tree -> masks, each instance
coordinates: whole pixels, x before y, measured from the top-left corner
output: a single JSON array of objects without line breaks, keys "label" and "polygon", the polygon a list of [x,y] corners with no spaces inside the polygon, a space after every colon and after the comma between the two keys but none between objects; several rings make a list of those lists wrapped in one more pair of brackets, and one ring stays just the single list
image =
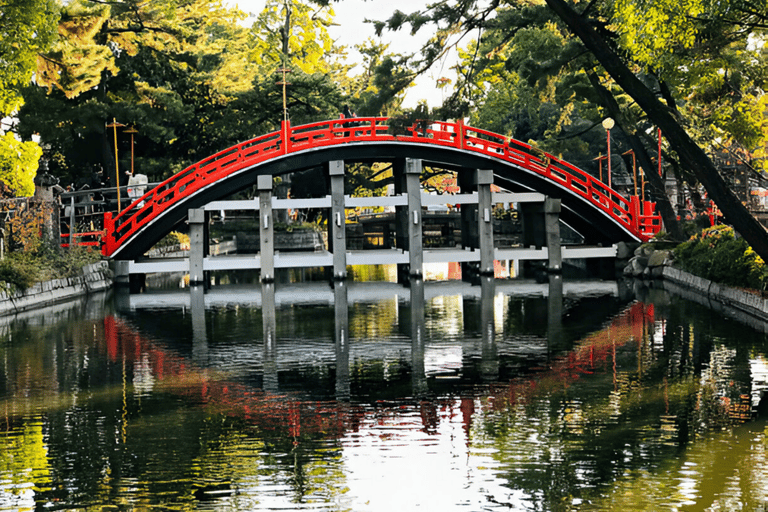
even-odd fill
[{"label": "tree", "polygon": [[[35,69],[38,54],[46,50],[52,42],[56,33],[57,7],[54,0],[0,0],[0,118],[14,115],[23,104],[21,89],[29,83]],[[30,197],[34,192],[34,179],[42,151],[36,143],[31,141],[22,142],[11,132],[0,135],[0,181],[5,184],[11,194]]]},{"label": "tree", "polygon": [[[114,119],[123,124],[136,126],[139,132],[135,140],[137,168],[153,180],[162,179],[204,156],[224,148],[238,137],[247,138],[236,122],[242,118],[230,119],[227,110],[234,96],[250,89],[258,70],[247,58],[252,46],[247,30],[237,23],[245,16],[241,12],[223,7],[219,0],[154,0],[150,2],[123,0],[106,3],[89,0],[74,0],[63,7],[59,31],[62,35],[58,44],[41,59],[37,82],[39,86],[26,89],[27,106],[20,112],[20,130],[27,134],[38,133],[50,148],[51,171],[67,183],[95,185],[99,168],[105,171],[101,178],[113,186],[115,179],[114,133],[105,126]],[[118,133],[120,166],[125,171],[130,165],[129,138]]]},{"label": "tree", "polygon": [[[760,223],[752,216],[731,191],[706,153],[690,136],[666,106],[659,101],[653,91],[633,73],[617,52],[609,43],[593,26],[588,19],[577,13],[564,0],[546,0],[546,2],[584,44],[623,90],[632,97],[654,123],[660,128],[685,167],[692,171],[730,222],[764,260],[768,257],[768,235]],[[763,5],[764,13],[767,6]]]},{"label": "tree", "polygon": [[[700,0],[679,3],[663,1],[655,12],[651,7],[657,3],[641,0],[627,0],[623,2],[604,2],[596,0],[585,5],[580,14],[566,0],[546,0],[550,15],[534,4],[511,1],[509,9],[501,9],[497,1],[479,8],[473,3],[461,3],[453,7],[443,2],[432,5],[425,11],[406,16],[393,16],[391,20],[421,26],[425,17],[445,31],[451,29],[465,33],[495,27],[502,35],[500,40],[508,41],[523,27],[541,26],[543,19],[556,15],[554,22],[564,24],[596,62],[596,66],[583,68],[615,98],[618,91],[626,95],[650,122],[661,129],[680,166],[684,168],[702,184],[727,218],[763,258],[768,257],[768,239],[763,229],[729,190],[708,156],[692,135],[708,133],[701,127],[718,128],[709,133],[726,133],[735,141],[737,136],[747,143],[765,130],[764,98],[761,94],[759,70],[754,64],[756,51],[743,52],[756,42],[763,43],[768,7],[764,3],[739,0],[720,2]],[[750,70],[754,94],[746,95],[724,79],[719,91],[713,79],[707,91],[719,93],[694,103],[691,94],[702,87],[693,78],[703,76],[702,66],[712,63],[706,76],[727,75],[735,67],[723,68],[724,60],[708,58],[725,53],[744,70]],[[731,106],[735,113],[746,109],[736,98],[750,104],[750,115],[727,117],[714,124],[702,116],[693,116],[696,107],[681,113],[678,104],[717,105],[715,99]],[[655,56],[644,58],[641,51],[621,46],[629,40],[638,41],[643,49],[651,45],[656,52],[664,51],[666,57]],[[558,56],[539,62],[539,68],[544,68],[556,61]],[[434,48],[425,48],[423,56],[434,54]],[[649,17],[657,16],[666,20],[648,22]],[[735,117],[742,126],[738,131],[735,123],[729,123]],[[654,39],[660,36],[665,40],[659,46]],[[637,37],[645,29],[648,37]],[[665,23],[664,31],[654,30]],[[601,101],[607,109],[611,102]],[[645,134],[636,132],[641,141]],[[595,90],[601,95],[606,91]]]}]

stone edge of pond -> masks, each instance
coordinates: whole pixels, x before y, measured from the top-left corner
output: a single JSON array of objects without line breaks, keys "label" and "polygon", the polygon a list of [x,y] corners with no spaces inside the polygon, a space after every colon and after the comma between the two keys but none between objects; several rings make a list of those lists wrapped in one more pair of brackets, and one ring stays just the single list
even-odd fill
[{"label": "stone edge of pond", "polygon": [[25,290],[12,293],[0,289],[0,316],[8,315],[58,303],[92,293],[105,290],[113,286],[113,274],[107,261],[102,261],[84,266],[79,276],[57,279],[38,283]]},{"label": "stone edge of pond", "polygon": [[[763,298],[761,294],[719,284],[670,266],[664,266],[662,273],[663,281],[672,283],[680,288],[694,293],[689,297],[685,297],[707,305],[713,309],[722,311],[723,309],[740,312],[760,321],[761,330],[768,332],[768,299]],[[753,322],[747,322],[756,327],[758,326]]]}]

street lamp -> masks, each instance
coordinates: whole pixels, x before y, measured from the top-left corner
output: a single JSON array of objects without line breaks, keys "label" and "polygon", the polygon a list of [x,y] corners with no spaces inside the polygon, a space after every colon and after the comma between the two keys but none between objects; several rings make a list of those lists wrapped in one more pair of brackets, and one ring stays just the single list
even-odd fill
[{"label": "street lamp", "polygon": [[613,119],[607,116],[602,122],[602,127],[606,130],[607,136],[607,165],[608,183],[608,187],[611,188],[611,146],[610,131],[614,126],[615,123]]}]

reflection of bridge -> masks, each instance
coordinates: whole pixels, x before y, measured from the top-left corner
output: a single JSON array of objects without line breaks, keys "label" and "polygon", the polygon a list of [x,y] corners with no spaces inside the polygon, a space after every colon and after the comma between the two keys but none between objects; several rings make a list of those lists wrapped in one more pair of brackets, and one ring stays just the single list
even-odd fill
[{"label": "reflection of bridge", "polygon": [[[122,273],[189,270],[191,282],[202,282],[205,271],[260,268],[263,280],[272,280],[275,268],[333,266],[335,278],[345,278],[347,265],[394,263],[407,265],[412,275],[420,276],[423,263],[431,261],[457,261],[476,265],[481,274],[492,272],[494,260],[546,259],[551,270],[560,271],[562,258],[613,256],[609,246],[618,241],[644,241],[661,229],[653,205],[635,196],[627,198],[578,168],[520,142],[458,123],[419,124],[401,129],[386,118],[358,118],[354,128],[346,128],[340,119],[295,127],[284,121],[281,130],[237,145],[197,163],[156,186],[118,215],[106,214],[102,254],[124,262],[138,259],[178,223],[188,219],[193,244],[188,260],[158,264],[129,263],[120,267]],[[328,211],[329,239],[327,252],[285,255],[274,253],[274,209],[324,208]],[[207,217],[210,211],[253,210],[260,234],[260,251],[257,257],[210,257],[207,253]],[[348,250],[344,228],[347,208],[390,207],[396,211],[398,244],[394,249],[358,252]],[[447,250],[425,250],[422,241],[422,207],[461,203],[462,247]],[[392,162],[396,196],[365,198],[344,196],[345,163]],[[272,177],[322,166],[326,178],[316,185],[321,197],[311,199],[274,199]],[[492,226],[493,204],[515,204],[523,214],[523,248],[494,248]],[[456,172],[460,194],[440,196],[421,193],[419,178],[425,166]],[[559,217],[583,237],[587,246],[574,249],[560,247]],[[259,199],[238,201],[224,199],[257,183]],[[491,193],[493,184],[504,187],[514,193]]]},{"label": "reflection of bridge", "polygon": [[[392,343],[369,343],[364,339],[350,339],[350,306],[358,301],[379,300],[388,293],[404,291],[402,287],[392,286],[385,292],[340,284],[331,289],[325,286],[330,297],[317,291],[315,300],[333,302],[334,334],[330,344],[312,344],[312,358],[318,364],[335,368],[335,388],[330,390],[337,401],[324,402],[318,410],[318,398],[329,398],[320,390],[307,390],[297,396],[279,373],[290,371],[295,357],[306,357],[306,348],[278,342],[277,304],[281,293],[270,283],[262,285],[260,303],[263,333],[261,346],[246,343],[244,353],[218,352],[216,343],[209,343],[206,319],[207,296],[199,286],[191,296],[190,315],[193,332],[190,359],[146,339],[112,316],[105,321],[105,350],[113,361],[135,358],[150,369],[155,380],[174,379],[173,388],[189,394],[199,393],[206,402],[267,425],[323,431],[327,417],[354,397],[350,386],[352,362],[366,359],[401,358],[410,352],[412,397],[417,400],[431,394],[430,386],[446,382],[438,375],[446,376],[444,367],[430,368],[430,361],[443,346],[429,341],[424,302],[431,296],[443,297],[458,290],[474,297],[472,309],[464,318],[480,335],[477,341],[462,340],[460,349],[479,361],[481,377],[497,393],[506,384],[517,395],[531,392],[529,382],[498,384],[501,357],[511,354],[526,357],[531,366],[545,365],[551,369],[536,375],[536,380],[555,379],[562,385],[569,385],[585,372],[606,367],[616,348],[632,340],[641,343],[653,312],[639,302],[626,308],[601,330],[588,335],[571,350],[563,340],[563,298],[570,293],[583,297],[584,289],[598,295],[616,293],[598,282],[583,283],[578,290],[568,283],[564,294],[562,276],[553,275],[543,287],[498,285],[492,278],[483,279],[479,287],[459,285],[426,284],[413,279],[404,299],[410,304],[398,321],[404,337]],[[532,293],[547,296],[546,335],[504,339],[498,320],[501,304],[496,297]],[[219,357],[237,358],[243,368],[255,369],[260,373],[261,387],[212,379],[206,368],[217,367]],[[134,302],[138,297],[124,294],[124,299]],[[252,374],[244,380],[258,382]],[[307,397],[317,391],[319,396]]]}]

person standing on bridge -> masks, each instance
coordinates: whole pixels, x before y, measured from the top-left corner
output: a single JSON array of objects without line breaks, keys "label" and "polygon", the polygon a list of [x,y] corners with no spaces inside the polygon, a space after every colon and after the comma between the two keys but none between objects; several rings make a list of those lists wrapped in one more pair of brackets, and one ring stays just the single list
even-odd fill
[{"label": "person standing on bridge", "polygon": [[[351,119],[357,116],[349,109],[349,107],[346,103],[343,107],[342,114],[345,119]],[[344,128],[349,128],[358,125],[354,122],[351,121],[343,123]],[[344,136],[350,136],[350,130],[345,130]]]}]

